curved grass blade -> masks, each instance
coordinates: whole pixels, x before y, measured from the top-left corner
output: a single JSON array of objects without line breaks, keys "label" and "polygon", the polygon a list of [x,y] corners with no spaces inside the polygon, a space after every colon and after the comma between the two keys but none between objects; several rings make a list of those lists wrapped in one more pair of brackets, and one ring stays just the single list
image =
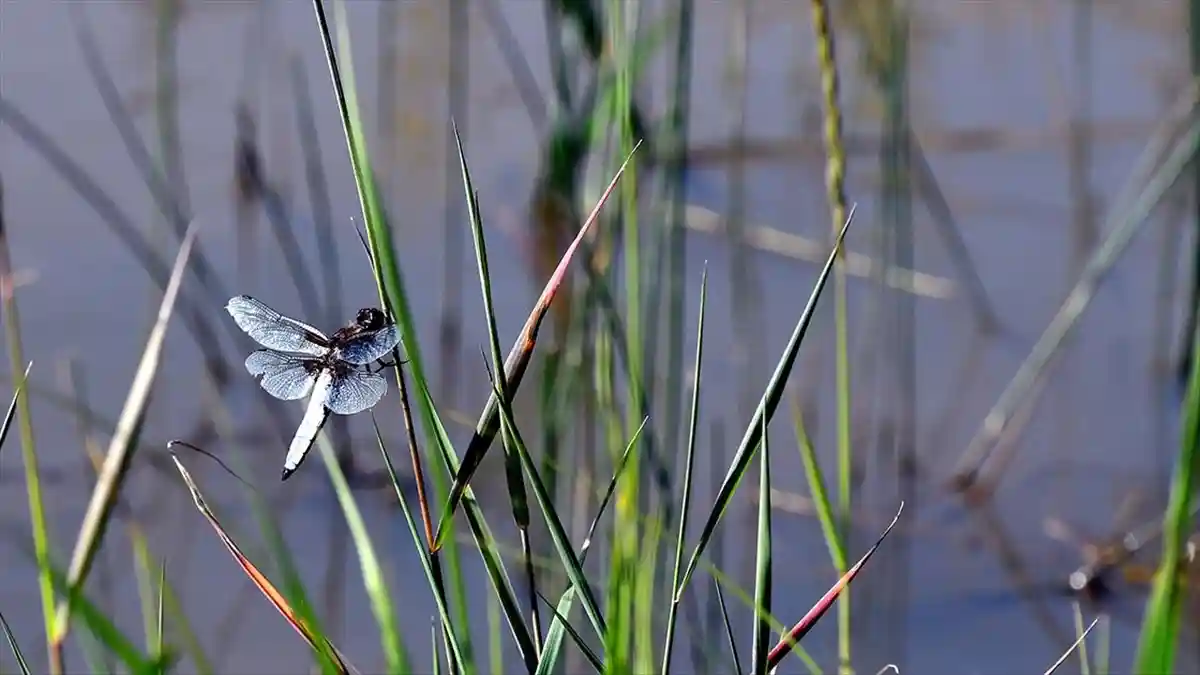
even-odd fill
[{"label": "curved grass blade", "polygon": [[13,634],[8,623],[5,619],[2,613],[0,613],[0,624],[16,661],[21,671],[22,675],[30,675],[30,670],[27,663]]},{"label": "curved grass blade", "polygon": [[902,501],[892,521],[866,553],[845,573],[789,631],[769,653],[767,663],[767,669],[775,669],[782,660],[804,637],[828,610],[846,587],[852,582],[894,527],[903,511],[904,504]]},{"label": "curved grass blade", "polygon": [[14,390],[13,397],[4,418],[2,426],[0,426],[0,452],[2,450],[16,412],[19,399],[24,390],[32,364],[30,360],[20,380]]},{"label": "curved grass blade", "polygon": [[[88,505],[68,568],[67,578],[70,588],[80,587],[89,572],[134,453],[160,360],[168,326],[197,235],[198,226],[195,220],[187,229],[175,260],[171,276],[161,302],[155,323],[151,331],[104,460]],[[70,604],[60,602],[56,613],[53,643],[59,650],[68,631]]]},{"label": "curved grass blade", "polygon": [[[529,477],[536,501],[543,512],[552,542],[560,558],[573,587],[579,589],[585,611],[599,637],[603,639],[607,630],[606,624],[591,586],[571,545],[564,526],[559,518],[552,499],[545,486],[513,420],[510,406],[504,396],[499,395],[502,424],[512,440],[516,454]],[[493,376],[489,370],[489,377]]]},{"label": "curved grass blade", "polygon": [[694,379],[691,402],[680,515],[678,526],[672,583],[672,601],[667,620],[666,637],[663,655],[661,675],[670,675],[676,624],[679,607],[678,595],[674,592],[679,586],[685,535],[690,513],[693,473],[695,454],[700,395],[702,358],[704,338],[704,322],[707,293],[707,262],[702,273],[697,325],[697,342],[693,367]]},{"label": "curved grass blade", "polygon": [[381,636],[382,647],[389,672],[396,673],[411,672],[411,666],[396,621],[396,615],[389,590],[379,561],[362,517],[327,435],[322,433],[317,439],[318,448],[325,463],[338,501],[341,507],[358,556],[364,589],[368,596]]},{"label": "curved grass blade", "polygon": [[457,672],[464,672],[467,667],[459,647],[460,643],[450,617],[444,588],[436,576],[429,557],[425,552],[425,543],[405,499],[375,418],[372,413],[371,418],[377,442],[403,514],[410,531],[422,568],[434,597],[452,656],[457,664]]},{"label": "curved grass blade", "polygon": [[[511,399],[504,373],[491,287],[486,246],[477,195],[473,186],[460,134],[456,123],[451,122],[458,155],[476,256],[493,364],[496,374],[494,382],[499,399],[507,404]],[[540,638],[541,622],[536,596],[536,577],[532,563],[529,533],[530,520],[527,494],[521,470],[521,460],[516,455],[511,430],[505,429],[503,433],[504,463],[508,494],[514,520],[519,532],[530,595],[530,617],[533,628],[534,649],[539,654],[541,650]]]},{"label": "curved grass blade", "polygon": [[771,626],[767,618],[771,611],[772,565],[771,527],[770,470],[768,436],[764,417],[762,433],[760,464],[759,503],[756,562],[754,638],[751,658],[754,675],[767,675],[768,642],[771,632]]},{"label": "curved grass blade", "polygon": [[[541,323],[564,280],[568,266],[581,242],[597,219],[601,209],[613,191],[640,145],[640,140],[621,165],[562,257],[558,265],[545,286],[505,362],[505,380],[512,386],[514,395],[520,383],[532,355]],[[453,516],[466,488],[499,430],[498,399],[493,391],[486,405],[463,457],[438,525],[433,550],[441,548],[446,525]]]},{"label": "curved grass blade", "polygon": [[[503,558],[469,486],[464,492],[463,509],[478,550],[519,652],[528,671],[533,672],[538,661],[533,639],[522,615],[510,578],[504,565]],[[457,466],[457,459],[454,455],[448,435],[437,413],[432,398],[423,380],[417,380],[418,392],[432,421],[433,435],[442,458],[453,471]]]},{"label": "curved grass blade", "polygon": [[[1081,647],[1084,643],[1087,636],[1097,624],[1100,621],[1098,616],[1091,623],[1079,636],[1076,640],[1060,657],[1060,658],[1045,671],[1044,675],[1050,675],[1056,671],[1058,667],[1062,665],[1076,649]],[[1086,666],[1086,660],[1084,665]]]},{"label": "curved grass blade", "polygon": [[323,636],[309,627],[308,623],[293,609],[286,599],[269,580],[249,559],[228,534],[208,506],[194,480],[178,457],[172,452],[171,457],[187,487],[197,508],[209,523],[235,560],[254,584],[297,632],[310,646],[327,672],[334,672],[342,675],[359,672],[347,664],[341,655],[340,651]]},{"label": "curved grass blade", "polygon": [[604,663],[586,643],[578,632],[562,614],[542,595],[538,592],[538,596],[551,610],[555,620],[570,636],[594,670],[598,673],[604,673]]},{"label": "curved grass blade", "polygon": [[[561,596],[555,610],[555,616],[548,631],[544,649],[537,667],[536,675],[548,675],[554,671],[564,638],[565,620],[574,602],[575,588],[572,584]],[[628,443],[610,481],[605,494],[601,500],[584,540],[580,547],[578,556],[580,567],[585,562],[598,524],[614,494],[617,483],[625,468],[633,448],[641,435],[649,418],[645,418]]]},{"label": "curved grass blade", "polygon": [[810,493],[834,568],[838,570],[847,569],[845,546],[834,520],[833,508],[829,499],[826,482],[807,432],[799,405],[793,400],[793,425]]},{"label": "curved grass blade", "polygon": [[856,208],[852,206],[842,227],[813,290],[771,378],[719,490],[716,500],[704,525],[683,577],[675,593],[674,601],[678,602],[699,561],[699,557],[707,546],[731,498],[748,467],[766,424],[774,414],[784,390],[787,379],[795,362],[799,348],[814,314],[817,302],[834,266]]}]

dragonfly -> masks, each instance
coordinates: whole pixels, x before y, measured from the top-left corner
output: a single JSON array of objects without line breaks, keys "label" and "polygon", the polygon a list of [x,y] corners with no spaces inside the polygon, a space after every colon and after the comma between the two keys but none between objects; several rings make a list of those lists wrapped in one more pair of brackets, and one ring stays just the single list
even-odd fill
[{"label": "dragonfly", "polygon": [[283,315],[251,296],[241,295],[230,299],[225,308],[239,327],[264,348],[252,352],[245,361],[246,368],[269,394],[281,400],[297,400],[309,395],[309,403],[289,447],[282,471],[282,480],[286,481],[300,466],[330,414],[351,415],[370,409],[382,399],[387,390],[386,379],[368,367],[391,353],[401,340],[398,329],[379,308],[369,307],[358,310],[355,319],[328,337],[310,325]]}]

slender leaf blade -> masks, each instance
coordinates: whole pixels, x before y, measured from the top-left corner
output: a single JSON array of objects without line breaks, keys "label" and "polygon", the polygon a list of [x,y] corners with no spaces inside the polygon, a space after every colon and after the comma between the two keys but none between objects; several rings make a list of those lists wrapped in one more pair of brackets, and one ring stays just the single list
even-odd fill
[{"label": "slender leaf blade", "polygon": [[799,348],[814,315],[817,302],[834,266],[855,211],[853,206],[836,239],[832,250],[771,378],[736,453],[732,463],[720,487],[714,504],[708,516],[679,586],[675,591],[677,602],[685,588],[728,505],[753,456],[765,424],[774,414],[797,356]]}]

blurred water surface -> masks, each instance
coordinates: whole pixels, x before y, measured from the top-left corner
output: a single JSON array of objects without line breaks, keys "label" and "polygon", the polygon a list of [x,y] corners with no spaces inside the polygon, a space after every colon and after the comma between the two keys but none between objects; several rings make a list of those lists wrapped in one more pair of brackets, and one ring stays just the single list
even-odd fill
[{"label": "blurred water surface", "polygon": [[[981,337],[944,241],[920,202],[914,209],[917,270],[956,283],[951,299],[919,298],[915,304],[916,418],[920,489],[906,567],[889,570],[886,548],[877,559],[871,614],[854,648],[860,673],[897,661],[913,673],[1006,673],[1044,669],[1072,639],[1070,598],[1052,591],[1080,561],[1075,550],[1044,536],[1044,521],[1053,516],[1100,537],[1115,530],[1122,500],[1141,490],[1140,519],[1154,516],[1174,450],[1178,393],[1158,369],[1168,356],[1156,314],[1159,271],[1182,248],[1186,210],[1164,207],[1123,256],[1080,325],[1020,438],[993,503],[985,512],[967,508],[942,486],[954,462],[1061,302],[1151,131],[1187,78],[1184,3],[937,2],[917,1],[909,79],[912,120],[1003,328],[996,337]],[[261,221],[261,255],[248,270],[236,266],[234,179],[235,105],[244,100],[255,110],[268,173],[297,213],[297,234],[310,265],[317,260],[296,130],[289,63],[298,58],[315,99],[318,135],[330,184],[346,308],[374,303],[376,292],[351,223],[359,207],[309,2],[185,2],[175,38],[182,166],[191,206],[203,223],[202,244],[226,287],[299,316],[299,298]],[[461,186],[447,180],[449,16],[441,0],[389,2],[349,2],[357,72],[426,354],[439,339],[445,266],[462,264],[461,378],[441,402],[474,417],[488,389],[477,351],[487,340],[464,221],[460,250],[445,249],[446,209],[461,200]],[[117,416],[158,301],[146,273],[78,195],[10,128],[0,125],[0,164],[15,265],[37,276],[18,290],[26,348],[38,386],[63,391],[64,361],[77,358],[90,405],[110,421]],[[745,222],[821,240],[828,230],[818,126],[819,100],[807,3],[770,0],[753,6],[744,97],[749,145],[778,150],[745,154]],[[68,3],[6,0],[0,8],[0,78],[3,96],[60,143],[165,252],[174,246],[96,91],[75,36]],[[184,606],[227,672],[298,671],[309,663],[308,650],[251,588],[196,513],[173,474],[139,467],[126,497],[183,596]],[[515,336],[536,293],[526,216],[542,141],[479,7],[472,10],[464,132],[484,212],[503,342]],[[816,276],[815,265],[767,251],[751,252],[757,298],[739,298],[729,281],[732,252],[721,235],[692,233],[687,243],[688,330],[693,331],[700,265],[709,261],[710,285],[704,416],[723,425],[730,444],[746,422],[739,391],[760,391]],[[378,636],[350,555],[337,557],[342,516],[315,463],[280,488],[275,481],[282,451],[249,398],[264,395],[230,356],[235,384],[227,395],[257,483],[269,492],[314,595],[341,617],[337,643],[364,669],[377,668]],[[157,146],[154,2],[86,3],[85,11],[126,106],[152,148]],[[695,147],[727,147],[741,90],[726,77],[740,2],[697,2],[691,140]],[[57,555],[66,556],[87,500],[89,484],[74,414],[42,398],[33,407]],[[0,606],[34,658],[41,636],[18,451],[10,447],[0,460],[4,545],[0,547]],[[800,616],[834,578],[815,518],[783,511],[776,518],[775,611],[788,621]],[[365,495],[362,504],[403,609],[399,619],[417,663],[428,663],[428,626],[435,612],[406,533],[385,498]],[[202,409],[199,351],[192,336],[176,323],[143,437],[150,454],[194,428]],[[825,303],[813,343],[800,358],[822,415],[816,439],[823,457],[833,458],[832,309]],[[838,34],[849,134],[878,139],[881,116],[852,33]],[[868,252],[880,218],[878,160],[866,141],[850,162],[849,197],[860,204],[850,249]],[[97,592],[133,635],[141,630],[125,535],[114,527],[94,587],[109,567],[116,587]],[[497,1],[547,100],[550,90],[541,2]],[[728,158],[715,151],[689,169],[690,203],[719,214],[729,206]],[[226,522],[255,542],[258,532],[231,479],[196,463]],[[728,571],[750,587],[753,541],[737,534],[755,506],[741,495],[726,522]],[[850,290],[855,354],[879,344],[882,330],[865,317],[877,288],[858,277]],[[806,493],[798,455],[786,429],[773,435],[779,489]],[[759,307],[748,369],[736,365],[733,304],[752,301]],[[864,507],[858,551],[887,521],[895,505],[895,488],[879,487]],[[1115,666],[1129,664],[1140,617],[1136,600],[1111,626]],[[481,472],[475,484],[486,506],[505,515],[499,472]],[[348,422],[364,465],[378,465],[366,417]],[[832,664],[833,620],[810,636],[813,654]],[[378,416],[386,434],[398,440],[403,430],[390,393]],[[467,578],[483,616],[484,575],[468,550]],[[729,453],[702,434],[702,472]],[[659,115],[666,97],[651,77],[645,101]],[[868,409],[866,388],[855,390],[856,412]],[[880,376],[855,366],[856,384]],[[864,433],[860,449],[867,462],[874,440]],[[507,516],[495,518],[500,534],[511,535]],[[451,433],[465,443],[470,429],[458,424]],[[395,54],[378,39],[393,30]],[[1087,163],[1072,166],[1082,143]]]}]

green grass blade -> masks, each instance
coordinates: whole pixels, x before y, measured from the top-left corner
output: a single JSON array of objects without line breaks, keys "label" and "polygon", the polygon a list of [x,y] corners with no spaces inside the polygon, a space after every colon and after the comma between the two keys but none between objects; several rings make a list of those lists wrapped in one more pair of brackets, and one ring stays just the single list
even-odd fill
[{"label": "green grass blade", "polygon": [[535,499],[543,513],[552,541],[573,586],[579,590],[585,612],[599,637],[603,638],[607,628],[597,600],[580,562],[571,545],[565,529],[554,506],[552,497],[546,490],[545,486],[513,420],[511,410],[505,397],[499,395],[502,425],[507,429],[523,467],[528,475]]},{"label": "green grass blade", "polygon": [[135,538],[131,541],[133,550],[134,566],[133,570],[138,591],[139,601],[142,617],[145,648],[149,652],[153,652],[156,640],[155,617],[156,596],[160,601],[162,595],[156,592],[152,581],[151,572],[153,557],[149,550],[144,538]]},{"label": "green grass blade", "polygon": [[[565,617],[568,617],[574,601],[575,588],[572,584],[562,595],[555,609],[555,616],[550,625],[544,647],[537,669],[537,675],[550,675],[555,669],[565,634]],[[645,421],[631,437],[615,470],[604,496],[601,500],[578,554],[580,566],[585,562],[592,543],[595,531],[601,518],[605,512],[632,452],[645,427]]]},{"label": "green grass blade", "polygon": [[5,619],[2,613],[0,613],[0,628],[2,628],[9,646],[20,669],[22,675],[30,675],[31,672],[25,659],[7,621]]},{"label": "green grass blade", "polygon": [[[46,572],[50,562],[50,536],[42,496],[40,475],[29,397],[15,397],[22,460],[27,496],[32,540],[39,571],[38,585],[43,617],[43,625],[48,657],[52,673],[62,673],[61,652],[55,649],[53,638],[56,632],[55,616],[53,612],[54,595],[52,583]],[[22,343],[21,326],[15,292],[9,292],[0,297],[0,315],[3,319],[8,346],[8,355],[11,371],[15,372],[24,360]],[[14,278],[9,243],[9,234],[5,219],[3,183],[0,183],[0,277],[10,280]]]},{"label": "green grass blade", "polygon": [[753,631],[754,638],[751,658],[754,675],[766,675],[767,671],[768,649],[771,627],[767,618],[771,611],[772,563],[770,473],[768,434],[764,417],[761,439],[760,473],[755,586],[755,615]]},{"label": "green grass blade", "polygon": [[[335,2],[335,9],[339,17],[339,44],[341,48],[341,61],[345,64],[346,78],[344,82],[321,0],[312,1],[342,122],[364,220],[371,263],[381,301],[400,326],[405,350],[416,386],[421,393],[417,398],[426,431],[438,445],[443,463],[453,471],[454,459],[450,444],[428,394],[422,358],[416,330],[397,256],[369,156],[367,144],[357,100],[344,2]],[[457,549],[452,547],[447,556],[458,612],[463,624],[467,621],[466,599]],[[461,636],[461,650],[469,663],[471,651],[469,633]],[[442,490],[442,476],[434,471],[435,486]],[[395,369],[398,386],[404,386],[398,364]],[[488,564],[489,574],[496,569],[495,564]],[[506,578],[498,582],[502,590],[507,582]],[[479,523],[473,523],[473,533],[477,533]],[[520,635],[523,629],[514,627],[515,634]]]},{"label": "green grass blade", "polygon": [[724,598],[719,581],[714,577],[714,587],[717,599],[721,612],[727,640],[730,650],[731,657],[736,670],[737,675],[743,675],[741,663],[728,612],[727,605]]},{"label": "green grass blade", "polygon": [[[340,59],[345,69],[345,81],[321,0],[313,0],[313,6],[342,123],[364,220],[371,263],[381,301],[400,327],[404,346],[416,385],[421,393],[418,397],[418,404],[427,434],[436,427],[444,437],[444,433],[427,391],[423,363],[414,322],[390,229],[369,156],[368,146],[358,105],[344,2],[335,2],[335,11],[338,16]],[[452,549],[447,556],[460,615],[465,624],[467,615],[465,593],[461,577],[457,549]],[[460,646],[469,663],[471,648],[468,634],[462,634]],[[443,459],[450,445],[447,438],[435,437],[441,450]],[[398,364],[395,369],[398,386],[404,386]],[[441,475],[434,471],[435,486],[441,487]]]},{"label": "green grass blade", "polygon": [[[1137,673],[1165,673],[1173,671],[1177,641],[1179,632],[1184,588],[1179,582],[1186,542],[1192,527],[1192,501],[1197,485],[1200,456],[1200,358],[1194,358],[1182,412],[1183,428],[1177,462],[1172,476],[1167,508],[1164,520],[1162,557],[1145,610],[1135,660]],[[1191,339],[1200,346],[1200,330]]]},{"label": "green grass blade", "polygon": [[636,672],[643,673],[655,673],[657,653],[660,648],[657,638],[659,604],[656,597],[661,585],[658,579],[658,556],[665,548],[661,546],[665,525],[660,517],[649,517],[644,528],[640,551],[639,564],[636,569],[633,592],[634,602],[633,624],[634,632],[634,661]]},{"label": "green grass blade", "polygon": [[153,652],[157,658],[162,658],[164,654],[165,643],[164,626],[164,615],[166,576],[166,563],[162,560],[159,570],[159,576],[157,588],[157,606],[156,619],[155,642],[153,646]]},{"label": "green grass blade", "polygon": [[[170,279],[124,406],[85,514],[68,569],[67,579],[70,588],[80,587],[87,575],[99,547],[110,516],[137,445],[136,438],[142,424],[161,357],[168,325],[197,234],[197,225],[194,221],[188,228],[178,252]],[[55,630],[53,642],[60,646],[68,631],[70,603],[60,603],[54,620]]]},{"label": "green grass blade", "polygon": [[411,536],[427,581],[433,594],[444,630],[448,635],[447,643],[459,670],[464,672],[467,668],[460,648],[460,640],[451,620],[443,585],[439,583],[429,557],[425,551],[425,545],[399,484],[395,471],[373,413],[372,422],[377,442]]},{"label": "green grass blade", "polygon": [[814,314],[817,302],[838,256],[847,230],[853,219],[854,210],[853,206],[835,241],[831,252],[766,389],[719,490],[716,500],[704,525],[700,536],[679,586],[675,591],[675,602],[679,601],[685,588],[713,534],[752,458],[763,428],[775,412],[798,353],[799,348]]},{"label": "green grass blade", "polygon": [[689,519],[691,503],[691,493],[696,445],[696,439],[699,411],[702,359],[704,336],[704,322],[707,293],[707,263],[702,273],[697,324],[696,350],[693,368],[694,380],[691,401],[684,476],[672,579],[672,592],[673,600],[668,615],[661,675],[670,675],[675,633],[676,621],[680,603],[673,598],[679,597],[676,591],[679,587],[686,530]]},{"label": "green grass blade", "polygon": [[[487,254],[482,221],[477,195],[472,183],[465,153],[457,125],[452,123],[471,227],[488,330],[493,366],[497,374],[496,384],[498,394],[503,401],[510,401],[499,339],[491,288]],[[506,429],[503,439],[505,472],[507,489],[514,520],[520,534],[527,580],[530,591],[530,619],[534,628],[532,632],[535,650],[541,653],[540,632],[541,621],[536,598],[536,577],[530,554],[529,529],[530,520],[528,499],[521,470],[521,463],[513,448],[513,441]]]},{"label": "green grass blade", "polygon": [[0,451],[2,451],[17,410],[19,399],[24,391],[32,364],[31,360],[27,365],[21,379],[14,389],[13,397],[4,418],[2,426],[0,426]]},{"label": "green grass blade", "polygon": [[[597,219],[601,209],[615,188],[637,149],[636,145],[619,168],[568,248],[545,286],[507,358],[504,369],[506,380],[515,394],[532,354],[540,325],[564,280],[568,266],[583,239]],[[469,481],[477,469],[500,427],[497,414],[498,400],[494,394],[489,398],[455,476],[449,497],[441,515],[435,538],[434,550],[440,548],[446,526],[453,516]]]},{"label": "green grass blade", "polygon": [[47,570],[51,578],[55,591],[68,599],[67,603],[73,610],[78,612],[77,617],[96,638],[128,667],[131,673],[145,673],[153,671],[152,662],[139,651],[133,642],[118,629],[95,604],[88,599],[80,587],[71,585],[61,572],[50,563]]},{"label": "green grass blade", "polygon": [[[538,659],[534,641],[524,620],[513,587],[494,537],[488,527],[471,489],[467,487],[464,491],[463,507],[467,522],[488,575],[519,652],[527,669],[531,672],[535,669]],[[437,413],[430,394],[423,381],[418,381],[418,395],[423,398],[433,421],[433,435],[442,458],[453,472],[457,468],[457,459],[454,455],[449,437]]]},{"label": "green grass blade", "polygon": [[431,673],[434,675],[441,675],[441,660],[439,657],[438,642],[437,637],[438,635],[436,621],[431,621],[430,631],[431,629]]},{"label": "green grass blade", "polygon": [[322,433],[317,440],[318,448],[326,465],[336,497],[341,507],[354,544],[359,561],[363,584],[380,632],[380,638],[389,673],[411,673],[411,665],[396,622],[396,614],[383,571],[355,500],[326,434]]},{"label": "green grass blade", "polygon": [[816,453],[807,434],[800,407],[793,402],[793,410],[794,430],[811,496],[833,565],[840,572],[847,569],[845,546],[839,529],[836,525],[823,473],[817,460]]},{"label": "green grass blade", "polygon": [[[539,597],[551,608],[556,624],[562,627],[579,649],[593,669],[598,673],[603,673],[605,669],[604,663],[587,644],[579,633],[562,614],[559,613],[557,609],[550,605],[549,601],[539,594]],[[570,590],[574,590],[573,586]]]}]

